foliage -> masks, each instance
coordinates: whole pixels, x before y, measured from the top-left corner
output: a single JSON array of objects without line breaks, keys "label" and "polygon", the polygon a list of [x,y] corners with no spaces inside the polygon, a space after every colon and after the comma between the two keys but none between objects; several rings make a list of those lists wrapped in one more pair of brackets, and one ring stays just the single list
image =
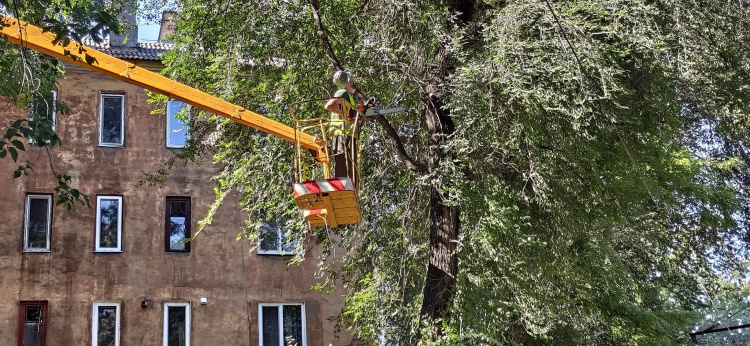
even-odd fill
[{"label": "foliage", "polygon": [[[27,145],[50,147],[61,146],[62,142],[54,130],[50,115],[55,114],[66,115],[70,112],[65,103],[53,100],[50,96],[56,88],[56,81],[64,75],[64,65],[57,60],[8,42],[5,37],[0,36],[0,96],[15,103],[18,109],[26,112],[26,117],[10,121],[6,124],[0,146],[0,160],[8,156],[14,163],[18,163],[21,151],[25,151]],[[117,33],[123,29],[117,19],[117,14],[123,10],[123,1],[75,0],[36,0],[32,1],[0,0],[0,13],[9,15],[40,27],[56,35],[55,43],[68,44],[72,40],[80,43],[85,38],[90,38],[95,41],[101,41],[103,33],[110,31]],[[69,186],[71,177],[67,175],[54,173],[58,185],[55,189],[58,195],[57,205],[64,204],[68,210],[73,209],[76,202],[89,206],[89,201],[86,195]],[[33,163],[22,159],[21,164],[13,173],[14,178],[29,175],[33,169]]]},{"label": "foliage", "polygon": [[[686,342],[689,325],[706,307],[707,298],[727,286],[717,279],[729,272],[746,281],[750,176],[748,65],[748,2],[736,0],[718,3],[694,0],[626,1],[476,1],[472,17],[450,12],[451,2],[386,0],[378,2],[343,0],[320,3],[320,14],[337,58],[354,73],[358,89],[388,105],[400,105],[408,111],[388,117],[411,156],[423,162],[436,148],[451,154],[422,174],[410,171],[399,162],[386,131],[372,122],[366,125],[362,157],[364,223],[354,227],[309,230],[302,224],[290,195],[292,146],[278,139],[207,114],[190,119],[191,138],[176,158],[198,161],[207,153],[224,166],[216,178],[216,201],[203,226],[232,189],[241,194],[240,206],[252,216],[240,237],[255,238],[266,220],[286,226],[288,238],[303,250],[310,239],[327,249],[320,259],[323,291],[343,277],[349,293],[339,321],[363,341],[437,344],[670,344]],[[329,59],[316,32],[310,4],[301,0],[256,2],[253,7],[240,0],[183,0],[175,37],[178,48],[168,56],[166,74],[289,125],[292,119],[286,106],[294,101],[331,96]],[[438,188],[461,213],[457,284],[440,330],[417,330],[427,257],[429,188]],[[113,8],[96,1],[0,2],[8,11],[74,40],[115,27]],[[24,108],[52,90],[63,67],[40,55],[0,41],[0,94]],[[430,147],[423,111],[429,105],[425,87],[436,81],[431,72],[436,55],[450,53],[450,73],[440,83],[439,95],[457,128],[441,148]],[[60,144],[49,125],[36,116],[10,123],[0,145],[0,154],[16,161],[25,137],[51,146]],[[57,174],[59,201],[71,207],[78,191],[68,187],[70,177]],[[146,178],[145,183],[163,183],[167,169]],[[19,176],[31,171],[28,161],[15,172]],[[325,259],[335,255],[341,269]]]},{"label": "foliage", "polygon": [[703,315],[701,319],[695,323],[692,332],[706,331],[710,328],[718,331],[717,332],[695,336],[695,340],[703,344],[720,345],[734,345],[747,344],[750,339],[747,328],[726,331],[719,331],[723,328],[746,325],[750,316],[750,287],[747,283],[738,285],[725,278],[717,278],[707,284],[714,287],[713,294],[707,294],[702,297],[706,305],[701,311]]},{"label": "foliage", "polygon": [[[431,62],[440,46],[449,47],[454,71],[440,91],[457,129],[442,148],[454,155],[423,175],[411,172],[399,163],[383,129],[367,123],[362,157],[364,223],[356,227],[308,230],[300,224],[290,195],[292,147],[285,142],[211,116],[196,119],[191,137],[193,157],[209,152],[224,168],[217,178],[217,207],[232,188],[244,196],[239,204],[256,220],[287,220],[290,237],[316,240],[330,249],[346,249],[340,272],[322,265],[321,273],[345,278],[348,294],[340,322],[363,340],[415,343],[427,250],[427,194],[429,186],[438,186],[462,212],[458,283],[442,333],[431,341],[444,344],[668,344],[686,342],[689,325],[706,303],[698,279],[712,280],[722,273],[747,270],[740,259],[747,258],[748,182],[748,128],[747,57],[739,53],[748,47],[748,4],[739,0],[722,3],[694,1],[480,1],[470,22],[463,26],[442,1],[397,1],[363,2],[345,0],[320,3],[320,13],[338,59],[353,72],[359,89],[379,98],[384,105],[402,105],[408,111],[388,116],[412,156],[422,160],[429,151],[424,121],[419,115]],[[310,4],[303,1],[262,1],[251,7],[235,0],[212,1],[184,0],[175,37],[178,47],[167,59],[167,73],[248,108],[265,110],[270,118],[291,124],[291,117],[284,105],[300,100],[329,96],[333,89],[327,82],[332,71],[315,29]],[[245,236],[256,236],[249,227]]]}]

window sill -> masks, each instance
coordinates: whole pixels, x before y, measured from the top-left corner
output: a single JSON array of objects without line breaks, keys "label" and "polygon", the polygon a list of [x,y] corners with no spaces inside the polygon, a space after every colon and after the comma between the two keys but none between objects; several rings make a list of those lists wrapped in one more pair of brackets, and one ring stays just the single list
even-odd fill
[{"label": "window sill", "polygon": [[98,145],[99,147],[114,148],[124,148],[124,144],[115,144],[99,143]]},{"label": "window sill", "polygon": [[106,250],[98,249],[93,252],[95,253],[122,253],[122,250]]},{"label": "window sill", "polygon": [[258,250],[257,255],[266,256],[280,256],[285,257],[289,256],[293,256],[297,255],[293,252],[290,252],[286,251],[282,253],[281,251],[259,251]]},{"label": "window sill", "polygon": [[51,253],[51,250],[45,250],[47,249],[41,250],[29,249],[25,249],[24,248],[23,253]]},{"label": "window sill", "polygon": [[178,256],[186,256],[190,255],[191,252],[189,251],[165,251],[165,254],[173,255]]},{"label": "window sill", "polygon": [[173,146],[167,145],[166,148],[169,149],[183,149],[187,146],[184,145],[182,146]]}]

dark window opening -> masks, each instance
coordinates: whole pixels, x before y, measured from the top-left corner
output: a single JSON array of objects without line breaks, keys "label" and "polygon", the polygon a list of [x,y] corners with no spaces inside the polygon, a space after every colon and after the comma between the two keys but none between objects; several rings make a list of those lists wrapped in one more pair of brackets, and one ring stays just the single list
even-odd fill
[{"label": "dark window opening", "polygon": [[50,250],[51,210],[51,195],[28,195],[26,203],[24,238],[24,251],[30,252],[37,251],[45,252]]},{"label": "dark window opening", "polygon": [[165,329],[164,346],[189,346],[189,330],[190,328],[189,303],[165,303]]},{"label": "dark window opening", "polygon": [[289,239],[286,234],[286,230],[277,224],[272,222],[268,222],[263,224],[260,230],[259,239],[258,253],[261,254],[286,255],[294,255],[297,245],[297,241],[293,239]]},{"label": "dark window opening", "polygon": [[279,345],[290,346],[306,346],[305,333],[304,306],[300,304],[270,304],[264,303],[260,305],[260,341],[262,346],[275,346]]},{"label": "dark window opening", "polygon": [[98,303],[95,303],[95,327],[94,346],[117,346],[119,343],[119,305],[110,305]]},{"label": "dark window opening", "polygon": [[181,148],[185,147],[188,138],[187,131],[188,133],[187,121],[180,119],[177,115],[188,105],[180,101],[172,100],[167,103],[167,148]]},{"label": "dark window opening", "polygon": [[18,336],[18,346],[42,346],[46,345],[47,309],[47,301],[21,301],[20,306]]},{"label": "dark window opening", "polygon": [[95,252],[120,252],[122,249],[122,196],[97,196],[97,209],[96,240]]},{"label": "dark window opening", "polygon": [[123,146],[124,142],[124,95],[112,95],[102,94],[101,99],[100,130],[100,135],[99,144],[102,146]]},{"label": "dark window opening", "polygon": [[[35,96],[31,106],[31,113],[29,127],[34,130],[34,137],[39,136],[47,138],[51,136],[50,129],[52,133],[56,130],[57,94],[57,90],[53,90],[45,96]],[[32,144],[37,144],[33,138],[29,138],[29,142]]]},{"label": "dark window opening", "polygon": [[166,202],[165,233],[165,250],[171,252],[190,252],[190,243],[188,240],[191,236],[191,206],[189,197],[167,197]]}]

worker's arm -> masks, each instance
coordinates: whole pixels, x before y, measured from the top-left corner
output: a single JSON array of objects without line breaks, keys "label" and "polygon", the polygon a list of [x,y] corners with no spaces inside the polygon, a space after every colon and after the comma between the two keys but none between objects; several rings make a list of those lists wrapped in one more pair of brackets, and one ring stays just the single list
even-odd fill
[{"label": "worker's arm", "polygon": [[325,109],[330,112],[338,114],[342,114],[341,103],[341,102],[340,98],[335,98],[328,100],[325,105]]}]

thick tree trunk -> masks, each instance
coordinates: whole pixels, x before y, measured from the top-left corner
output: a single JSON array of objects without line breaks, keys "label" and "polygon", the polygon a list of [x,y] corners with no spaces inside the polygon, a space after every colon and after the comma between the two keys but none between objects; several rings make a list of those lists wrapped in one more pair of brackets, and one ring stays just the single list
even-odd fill
[{"label": "thick tree trunk", "polygon": [[[429,212],[429,261],[423,293],[423,301],[420,313],[420,327],[430,326],[436,329],[438,334],[442,334],[442,324],[438,321],[449,317],[449,306],[452,300],[458,271],[458,263],[456,251],[460,225],[460,209],[446,204],[448,197],[435,186],[430,187]],[[443,145],[447,139],[455,130],[455,125],[447,109],[443,107],[440,89],[454,68],[451,63],[451,57],[446,48],[441,46],[436,54],[428,78],[428,84],[422,97],[423,109],[427,127],[429,150],[427,158],[428,170],[433,171],[439,167],[443,160],[450,158],[452,154],[444,150]],[[453,0],[448,3],[452,12],[458,13],[460,23],[467,24],[473,15],[475,3],[473,0]]]},{"label": "thick tree trunk", "polygon": [[421,309],[422,324],[432,324],[440,330],[441,324],[435,324],[436,320],[447,317],[448,306],[451,300],[456,276],[458,272],[457,258],[455,253],[459,229],[459,208],[446,206],[443,202],[444,198],[436,188],[432,187],[430,193],[430,213],[429,263],[423,293],[424,298]]},{"label": "thick tree trunk", "polygon": [[[455,252],[457,243],[459,228],[459,209],[446,205],[447,197],[435,186],[430,187],[429,212],[429,261],[425,284],[423,290],[423,301],[421,309],[421,326],[433,325],[441,333],[441,323],[436,323],[439,319],[447,317],[448,306],[452,298],[453,290],[458,269],[457,257]],[[422,101],[425,106],[423,113],[425,117],[428,133],[429,150],[427,159],[429,169],[434,170],[438,168],[443,160],[451,155],[442,148],[448,136],[454,132],[455,126],[447,110],[443,108],[439,87],[447,76],[448,56],[443,49],[435,56],[435,70]]]}]

